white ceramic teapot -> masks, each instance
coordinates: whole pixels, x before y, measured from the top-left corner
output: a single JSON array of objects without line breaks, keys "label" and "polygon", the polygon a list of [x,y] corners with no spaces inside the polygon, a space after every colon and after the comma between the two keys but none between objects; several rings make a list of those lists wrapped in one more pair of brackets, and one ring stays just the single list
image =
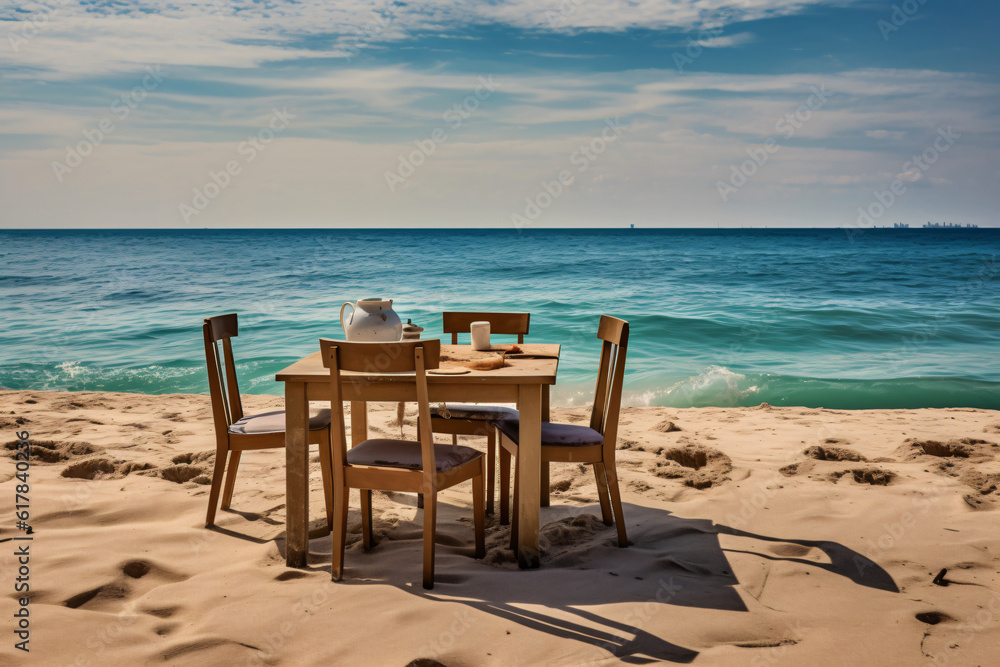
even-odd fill
[{"label": "white ceramic teapot", "polygon": [[[340,314],[340,321],[345,333],[346,340],[351,341],[378,342],[388,342],[401,340],[402,334],[402,326],[400,318],[392,309],[393,300],[386,300],[378,298],[359,299],[356,303],[346,302],[342,306]],[[344,308],[352,306],[352,312],[345,322]]]}]

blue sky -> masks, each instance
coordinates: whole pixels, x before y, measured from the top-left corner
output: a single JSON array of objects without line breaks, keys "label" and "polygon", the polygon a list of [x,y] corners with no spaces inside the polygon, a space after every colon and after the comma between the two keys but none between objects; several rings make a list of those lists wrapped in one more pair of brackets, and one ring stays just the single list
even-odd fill
[{"label": "blue sky", "polygon": [[613,2],[570,0],[376,2],[254,2],[219,0],[171,3],[49,0],[39,3],[0,3],[0,227],[187,227],[428,226],[495,227],[654,226],[679,227],[918,225],[930,220],[996,226],[998,136],[998,4],[962,1],[693,0]]}]

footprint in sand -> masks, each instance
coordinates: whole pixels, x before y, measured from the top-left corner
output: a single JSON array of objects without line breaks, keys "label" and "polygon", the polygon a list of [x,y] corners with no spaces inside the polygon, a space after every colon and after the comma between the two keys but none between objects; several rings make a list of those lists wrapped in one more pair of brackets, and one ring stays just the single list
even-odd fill
[{"label": "footprint in sand", "polygon": [[[190,481],[195,481],[204,476],[205,470],[201,467],[189,465],[174,465],[160,470],[160,477],[166,480],[180,484],[186,483]],[[202,484],[208,482],[198,482]],[[206,480],[210,481],[206,476]]]},{"label": "footprint in sand", "polygon": [[63,605],[71,609],[76,609],[81,608],[93,602],[95,606],[105,607],[109,603],[117,602],[123,600],[127,597],[128,591],[126,587],[112,583],[109,583],[83,592],[70,597],[63,601]]},{"label": "footprint in sand", "polygon": [[559,493],[567,491],[571,487],[572,483],[572,479],[565,479],[557,481],[550,483],[550,491]]},{"label": "footprint in sand", "polygon": [[[130,559],[116,565],[116,574],[107,582],[101,585],[76,594],[64,600],[62,604],[71,609],[85,609],[89,611],[101,611],[114,612],[123,607],[129,599],[134,599],[161,585],[178,582],[187,579],[187,577],[143,559]],[[160,614],[152,614],[164,617]]]},{"label": "footprint in sand", "polygon": [[161,608],[146,608],[140,609],[141,612],[160,618],[171,618],[179,609],[179,607],[165,607]]},{"label": "footprint in sand", "polygon": [[104,458],[93,458],[72,464],[61,472],[61,477],[92,480],[113,479],[119,479],[131,473],[154,469],[155,465],[148,463],[129,462]]},{"label": "footprint in sand", "polygon": [[128,562],[123,565],[122,570],[125,575],[131,578],[138,579],[146,575],[151,571],[151,567],[148,562],[140,560],[134,560]]},{"label": "footprint in sand", "polygon": [[923,462],[936,460],[929,468],[940,474],[955,478],[971,490],[962,496],[970,507],[977,510],[987,510],[1000,506],[1000,470],[996,470],[996,455],[1000,450],[1000,445],[985,440],[967,437],[946,441],[908,439],[899,449],[899,453],[909,460]]},{"label": "footprint in sand", "polygon": [[969,458],[972,448],[966,444],[953,442],[944,443],[936,441],[927,441],[914,444],[925,454],[940,457],[948,457]]},{"label": "footprint in sand", "polygon": [[172,458],[172,463],[176,465],[185,464],[192,464],[210,461],[214,456],[214,452],[207,451],[209,452],[188,453],[180,454]]},{"label": "footprint in sand", "polygon": [[[871,466],[849,469],[831,470],[827,467],[822,467],[823,463],[836,462],[867,462],[868,460],[864,455],[848,447],[835,446],[831,443],[845,442],[834,438],[827,438],[824,445],[809,447],[802,452],[809,459],[787,465],[779,469],[780,474],[791,477],[816,472],[828,471],[824,474],[816,474],[815,479],[836,483],[843,477],[848,476],[858,483],[879,486],[889,485],[898,475],[894,472]],[[881,461],[892,462],[892,459],[877,459]]]},{"label": "footprint in sand", "polygon": [[[866,461],[866,457],[854,450],[846,447],[828,446],[815,446],[807,448],[804,452],[805,455],[815,460],[824,461],[851,461],[855,462]],[[826,439],[827,443],[835,443],[840,441],[833,439]]]},{"label": "footprint in sand", "polygon": [[936,625],[942,622],[953,620],[953,618],[942,612],[934,611],[930,611],[926,612],[921,612],[916,614],[915,617],[918,621],[931,625]]},{"label": "footprint in sand", "polygon": [[96,458],[73,464],[63,470],[61,474],[62,477],[94,480],[99,479],[117,476],[118,472],[118,465],[110,459]]},{"label": "footprint in sand", "polygon": [[997,445],[985,440],[965,437],[944,442],[933,440],[925,440],[909,439],[899,448],[898,453],[912,460],[920,460],[924,455],[944,458],[976,458],[982,460],[992,459],[997,450]]},{"label": "footprint in sand", "polygon": [[654,488],[646,482],[639,480],[629,480],[627,484],[628,488],[636,492],[641,493],[645,493],[650,491]]},{"label": "footprint in sand", "polygon": [[891,471],[873,467],[867,468],[857,468],[849,470],[845,470],[834,474],[838,479],[843,476],[850,474],[854,481],[860,484],[865,484],[879,486],[887,486],[895,479],[897,475]]},{"label": "footprint in sand", "polygon": [[701,490],[715,486],[730,479],[729,474],[732,470],[732,460],[719,450],[688,442],[683,447],[667,449],[662,452],[662,460],[657,462],[654,473],[661,478],[682,480],[685,486]]},{"label": "footprint in sand", "polygon": [[[95,453],[100,450],[89,443],[83,442],[60,442],[48,440],[32,440],[32,459],[37,462],[50,463],[55,463]],[[3,446],[8,450],[16,450],[18,441],[9,441]]]},{"label": "footprint in sand", "polygon": [[654,426],[651,430],[664,433],[681,431],[682,429],[678,426],[672,421],[666,420]]}]

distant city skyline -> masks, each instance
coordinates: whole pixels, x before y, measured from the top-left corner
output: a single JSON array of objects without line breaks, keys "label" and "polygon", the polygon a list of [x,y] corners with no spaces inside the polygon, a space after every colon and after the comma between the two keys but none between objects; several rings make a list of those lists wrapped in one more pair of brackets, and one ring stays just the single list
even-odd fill
[{"label": "distant city skyline", "polygon": [[0,6],[0,228],[406,227],[890,227],[899,222],[918,228],[931,220],[995,228],[998,139],[998,5],[975,2],[835,0],[689,0],[671,3],[556,0],[497,2],[360,2],[214,0],[172,3],[49,0]]}]

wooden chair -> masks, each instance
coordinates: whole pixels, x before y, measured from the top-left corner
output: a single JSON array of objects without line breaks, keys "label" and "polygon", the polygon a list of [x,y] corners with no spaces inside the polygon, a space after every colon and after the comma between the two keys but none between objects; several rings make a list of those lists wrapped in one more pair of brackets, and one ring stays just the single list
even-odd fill
[{"label": "wooden chair", "polygon": [[[483,454],[475,449],[458,445],[434,444],[431,432],[426,370],[439,367],[440,340],[417,340],[386,343],[362,343],[320,339],[322,361],[330,370],[333,500],[334,516],[332,563],[332,579],[338,582],[342,579],[350,488],[361,490],[361,504],[363,547],[370,550],[374,540],[372,528],[372,490],[421,493],[425,497],[423,539],[423,588],[433,589],[434,555],[437,503],[437,492],[471,479],[473,483],[473,504],[476,558],[485,557],[484,466]],[[343,408],[344,395],[341,384],[341,371],[365,371],[374,367],[385,373],[414,373],[412,400],[417,401],[419,417],[418,441],[383,439],[368,439],[347,449]]]},{"label": "wooden chair", "polygon": [[[487,514],[494,514],[496,451],[496,432],[495,423],[503,419],[517,416],[517,410],[511,407],[482,404],[449,403],[442,407],[431,407],[431,428],[434,433],[451,434],[453,444],[457,444],[457,435],[478,435],[487,437]],[[518,344],[522,344],[529,329],[530,313],[500,313],[444,312],[442,329],[444,334],[451,334],[451,344],[458,345],[458,333],[469,333],[471,322],[489,321],[491,335],[516,335]],[[507,520],[506,514],[502,519]]]},{"label": "wooden chair", "polygon": [[[205,527],[213,526],[224,474],[225,487],[222,499],[222,509],[226,510],[230,507],[238,466],[243,451],[285,447],[285,414],[282,409],[254,415],[245,415],[242,408],[231,340],[238,335],[238,323],[236,313],[204,319],[203,330],[217,448]],[[310,409],[309,422],[309,444],[319,444],[324,491],[327,502],[327,524],[332,527],[333,509],[330,503],[331,480],[329,470],[330,413],[328,409]],[[222,344],[222,358],[219,353],[220,340]]]},{"label": "wooden chair", "polygon": [[[617,524],[618,547],[627,547],[628,543],[622,508],[615,459],[617,432],[629,328],[628,322],[609,316],[601,316],[597,336],[603,342],[590,426],[542,422],[542,465],[551,462],[591,463],[594,468],[603,521],[607,525]],[[510,418],[497,423],[500,434],[500,456],[501,480],[508,479],[512,455],[517,456],[519,427],[518,418]],[[518,477],[515,470],[513,519],[511,523],[511,546],[516,552],[519,491]],[[501,506],[505,507],[509,500],[509,486],[502,483],[500,491]]]}]

